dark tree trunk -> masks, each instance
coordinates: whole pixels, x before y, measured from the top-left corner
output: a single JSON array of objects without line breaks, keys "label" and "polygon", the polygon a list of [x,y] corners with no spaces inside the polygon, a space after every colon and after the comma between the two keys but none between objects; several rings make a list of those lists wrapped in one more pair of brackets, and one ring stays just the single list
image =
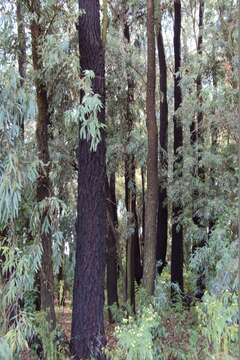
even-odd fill
[{"label": "dark tree trunk", "polygon": [[[26,76],[26,64],[27,60],[26,49],[26,36],[24,22],[23,7],[22,2],[21,0],[17,0],[16,5],[17,28],[18,34],[18,64],[20,79],[20,86],[22,87],[24,84]],[[21,136],[24,141],[24,119],[25,118],[21,117],[20,122]]]},{"label": "dark tree trunk", "polygon": [[64,255],[62,250],[62,258],[60,267],[58,273],[57,277],[58,285],[58,306],[65,306],[65,290],[66,292],[65,285],[64,267]]},{"label": "dark tree trunk", "polygon": [[[106,192],[105,187],[106,176],[105,151],[105,137],[102,131],[102,138],[95,151],[91,151],[89,141],[80,139],[78,151],[78,197],[76,229],[76,260],[74,280],[71,343],[71,351],[77,360],[93,357],[98,360],[106,358],[101,350],[105,343],[103,310],[104,306],[104,285],[105,263],[105,241],[107,234]],[[100,22],[100,6],[98,0],[79,0],[79,9],[84,10],[84,14],[79,17],[79,23],[78,27],[79,35],[80,67],[82,71],[91,70],[96,74],[92,84],[93,91],[100,95],[103,107],[99,115],[99,121],[104,122],[105,118],[105,74],[104,51],[101,39]]]},{"label": "dark tree trunk", "polygon": [[147,171],[147,192],[146,211],[145,230],[144,253],[144,260],[143,281],[145,289],[149,294],[153,294],[154,290],[154,284],[156,268],[156,231],[158,196],[158,132],[156,120],[156,103],[155,99],[156,77],[155,43],[154,16],[154,0],[147,0],[147,37],[148,41],[147,50],[147,57],[148,61],[147,68],[147,88],[146,107],[147,117],[146,121],[148,137]]},{"label": "dark tree trunk", "polygon": [[[173,214],[172,237],[172,244],[171,267],[171,282],[179,286],[180,289],[183,293],[183,231],[182,226],[178,219],[182,212],[182,207],[181,203],[177,203],[173,202]],[[180,85],[180,77],[179,72],[181,64],[181,0],[174,0],[174,54],[175,62],[174,85],[174,108],[175,112],[179,109],[182,101],[182,95]],[[174,166],[175,177],[182,177],[182,159],[178,152],[181,147],[183,143],[183,138],[181,121],[175,114],[173,119],[174,121],[174,153],[175,157]],[[172,294],[175,294],[174,288]],[[179,173],[176,176],[176,171]]]},{"label": "dark tree trunk", "polygon": [[[164,44],[162,34],[161,22],[160,25],[157,41],[158,47],[159,64],[160,76],[160,148],[160,166],[161,170],[159,192],[158,216],[157,229],[157,238],[156,259],[159,264],[157,269],[160,275],[166,264],[167,241],[168,237],[168,215],[167,192],[167,180],[168,158],[167,159],[168,151],[168,113],[167,90],[167,69],[165,55]],[[161,175],[164,173],[166,175]]]},{"label": "dark tree trunk", "polygon": [[[130,213],[130,226],[133,226],[134,232],[128,237],[126,256],[127,254],[127,274],[126,278],[127,286],[127,297],[134,311],[135,308],[135,286],[134,284],[135,278],[138,284],[140,284],[142,273],[140,258],[140,252],[138,230],[138,220],[136,208],[136,192],[135,169],[135,159],[134,154],[129,154],[127,150],[125,161],[125,203],[127,211]],[[134,100],[134,82],[130,73],[127,69],[127,98],[126,121],[127,145],[130,140],[133,127],[133,120],[131,107]],[[128,23],[124,24],[124,36],[128,46],[130,43],[130,31]]]},{"label": "dark tree trunk", "polygon": [[[203,125],[203,113],[200,109],[197,113],[197,122],[193,121],[190,128],[191,134],[191,144],[194,148],[194,150],[197,150],[196,154],[198,165],[195,167],[193,176],[199,176],[203,181],[204,177],[204,169],[199,167],[199,163],[201,155],[198,148],[198,145],[202,145],[203,139],[202,127]],[[201,57],[202,53],[202,47],[203,39],[202,34],[203,26],[204,4],[204,0],[199,0],[199,31],[197,47],[197,52]],[[202,104],[202,99],[201,95],[202,85],[202,77],[200,72],[197,77],[196,83],[197,93],[197,97],[200,107]],[[201,217],[194,214],[193,216],[193,220],[197,225],[201,225]],[[195,197],[198,197],[198,194],[196,192]]]},{"label": "dark tree trunk", "polygon": [[143,261],[143,251],[144,247],[145,231],[145,174],[144,167],[141,167],[141,176],[142,194],[142,234],[140,244],[140,256],[142,263]]},{"label": "dark tree trunk", "polygon": [[[41,56],[40,40],[43,34],[43,30],[39,22],[40,6],[40,2],[36,0],[32,2],[32,9],[35,16],[31,23],[32,52],[33,66],[34,70],[39,74],[35,81],[37,97],[37,107],[38,111],[36,129],[36,135],[39,160],[41,160],[44,165],[44,170],[40,168],[37,184],[37,201],[41,202],[48,199],[51,195],[51,186],[49,176],[49,161],[50,161],[48,145],[48,134],[49,114],[49,110],[46,87],[40,76],[43,66]],[[56,319],[54,307],[54,282],[53,275],[52,252],[52,240],[50,231],[47,233],[42,231],[41,235],[42,249],[42,261],[40,273],[40,287],[41,309],[47,312],[47,316],[49,320],[51,328],[54,328],[56,324]],[[41,217],[41,223],[42,225],[46,217],[48,217],[48,208],[46,208]]]},{"label": "dark tree trunk", "polygon": [[117,241],[114,229],[118,224],[117,212],[117,208],[115,188],[115,174],[110,174],[109,184],[106,178],[107,196],[108,223],[107,244],[107,254],[106,258],[107,264],[107,299],[109,310],[108,308],[109,320],[111,322],[113,322],[113,318],[112,313],[110,307],[114,304],[118,305],[118,289],[117,285],[118,275],[117,247]]},{"label": "dark tree trunk", "polygon": [[[65,242],[63,241],[61,245],[61,261],[57,277],[58,287],[58,305],[61,306],[65,306],[66,302],[65,300],[66,292],[65,271],[65,256],[64,250],[65,246]],[[66,185],[65,168],[65,164],[66,163],[62,162],[61,167],[58,190],[58,195],[59,199],[65,203],[67,202],[68,195]],[[62,131],[60,129],[58,137],[64,136]],[[60,216],[62,212],[62,207],[60,210]]]},{"label": "dark tree trunk", "polygon": [[[217,127],[215,123],[211,124],[211,138],[212,152],[215,153],[216,153],[218,144],[218,131]],[[209,239],[215,226],[216,219],[214,213],[211,213],[210,216],[209,222],[208,239]],[[214,68],[212,70],[212,79],[213,85],[216,90],[217,87],[217,77],[215,65]],[[215,188],[216,186],[214,175],[214,170],[212,167],[210,170],[210,181],[211,187]]]}]

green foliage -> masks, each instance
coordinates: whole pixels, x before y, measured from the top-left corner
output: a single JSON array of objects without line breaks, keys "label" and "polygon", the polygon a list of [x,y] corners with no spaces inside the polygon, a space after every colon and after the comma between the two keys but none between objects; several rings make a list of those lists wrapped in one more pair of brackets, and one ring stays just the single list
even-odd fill
[{"label": "green foliage", "polygon": [[106,350],[107,355],[112,359],[122,359],[123,357],[127,360],[153,360],[154,358],[153,335],[159,321],[157,314],[152,307],[147,308],[143,308],[140,314],[135,319],[132,317],[128,317],[127,319],[123,319],[121,325],[116,327],[115,334],[118,344],[117,348],[113,350],[113,352]]},{"label": "green foliage", "polygon": [[231,355],[236,356],[238,351],[238,329],[237,320],[239,313],[237,294],[226,290],[219,296],[214,296],[207,293],[204,296],[203,303],[198,306],[197,310],[200,324],[199,326],[201,335],[205,336],[212,351],[218,353],[222,352],[227,356]]},{"label": "green foliage", "polygon": [[0,359],[3,360],[13,360],[12,352],[11,351],[7,342],[4,338],[0,338]]},{"label": "green foliage", "polygon": [[19,156],[18,152],[12,151],[5,158],[3,163],[1,180],[0,187],[1,196],[0,203],[0,224],[6,224],[9,220],[13,220],[18,217],[20,205],[21,204],[22,192],[25,187],[35,182],[38,174],[38,171],[37,171],[39,163],[37,160],[30,163],[26,161],[23,157]]},{"label": "green foliage", "polygon": [[[19,55],[14,1],[0,0],[1,13],[0,18],[0,237],[1,277],[0,300],[0,360],[22,359],[22,351],[28,349],[30,340],[37,336],[42,344],[45,356],[48,360],[67,359],[64,337],[60,331],[50,332],[44,314],[35,312],[35,302],[37,294],[36,277],[41,265],[42,248],[39,237],[43,233],[51,233],[53,242],[53,265],[55,279],[62,266],[65,278],[59,282],[60,296],[72,287],[74,266],[74,226],[76,214],[77,182],[76,148],[79,137],[88,141],[92,151],[96,151],[104,131],[107,135],[107,172],[116,175],[119,223],[117,231],[119,235],[118,251],[119,263],[126,265],[126,242],[134,230],[131,223],[131,213],[126,211],[124,204],[124,180],[126,155],[133,155],[135,160],[137,188],[137,212],[141,234],[142,202],[140,168],[145,168],[147,143],[145,120],[146,56],[146,1],[109,1],[108,15],[110,19],[106,47],[106,126],[100,117],[103,106],[101,96],[93,93],[92,84],[94,77],[93,71],[87,71],[80,77],[80,72],[76,24],[79,14],[76,0],[55,1],[51,0],[41,1],[42,8],[38,17],[44,32],[39,41],[43,63],[42,72],[33,72],[30,39],[30,22],[33,16],[29,10],[28,1],[22,1],[27,40],[27,76],[22,86],[16,63]],[[178,154],[183,157],[183,176],[179,178],[179,167],[173,172],[173,78],[172,27],[173,1],[163,0],[159,12],[159,1],[155,1],[157,23],[161,15],[168,71],[168,102],[169,106],[168,141],[168,168],[159,168],[159,175],[166,175],[169,211],[173,202],[183,205],[184,211],[179,217],[184,227],[184,267],[185,292],[193,304],[185,306],[181,295],[175,304],[171,304],[170,266],[166,267],[156,285],[155,297],[149,299],[141,287],[136,290],[137,314],[131,318],[126,316],[131,312],[128,304],[118,309],[114,305],[111,310],[118,324],[114,336],[117,348],[106,350],[112,360],[166,360],[173,357],[186,360],[234,358],[237,347],[237,325],[239,321],[237,306],[237,293],[239,289],[239,238],[238,230],[239,208],[239,167],[238,150],[240,141],[239,110],[237,24],[238,10],[236,1],[205,1],[202,54],[197,53],[196,44],[198,33],[197,24],[198,2],[182,2],[182,55],[181,82],[183,101],[178,113],[184,127],[184,143]],[[52,186],[51,197],[41,202],[36,201],[36,180],[45,167],[37,158],[35,131],[36,99],[34,82],[37,77],[46,85],[50,110],[49,119],[50,178]],[[190,142],[190,126],[196,119],[200,110],[204,119],[201,128],[204,140],[193,146]],[[199,272],[203,272],[207,290],[200,304],[194,298]],[[134,83],[134,98],[128,109],[127,83],[130,78]],[[130,26],[130,44],[124,39],[123,28],[126,21]],[[202,90],[197,94],[196,79],[201,74]],[[203,239],[207,243],[192,254],[192,247],[199,244]],[[193,213],[202,218],[200,227],[193,222]],[[24,119],[25,139],[21,138],[20,122]],[[125,272],[121,270],[119,284],[124,283]],[[197,176],[197,166],[204,171],[204,177]],[[15,314],[13,324],[8,324],[12,310]],[[129,132],[127,121],[130,117],[133,126]],[[159,99],[157,95],[157,117],[159,121]],[[32,349],[32,357],[37,359],[36,349]],[[79,99],[80,91],[83,95],[81,105]],[[195,192],[199,196],[193,199]]]},{"label": "green foliage", "polygon": [[101,112],[102,104],[99,95],[95,94],[93,92],[83,95],[81,104],[77,106],[72,110],[66,112],[65,117],[66,123],[73,122],[80,125],[80,130],[79,134],[81,139],[85,139],[90,142],[91,146],[90,147],[91,150],[96,151],[98,143],[101,141],[101,130],[105,128],[105,125],[99,121],[99,116],[97,115]]},{"label": "green foliage", "polygon": [[36,315],[35,320],[36,332],[40,339],[42,343],[44,357],[47,359],[52,360],[56,360],[58,359],[57,354],[56,342],[55,341],[56,331],[50,331],[49,327],[49,323],[46,318],[46,314],[41,312]]},{"label": "green foliage", "polygon": [[[114,314],[118,322],[114,334],[114,338],[117,344],[113,349],[110,345],[106,350],[107,355],[113,360],[124,359],[138,360],[143,359],[167,360],[172,356],[184,360],[198,360],[199,358],[210,359],[233,359],[237,356],[238,346],[238,328],[237,321],[239,313],[237,301],[237,294],[227,290],[217,295],[206,292],[201,302],[198,302],[193,306],[189,308],[181,298],[173,303],[170,298],[171,294],[167,273],[157,280],[155,297],[149,298],[141,287],[138,294],[138,310],[135,316],[127,318],[119,308],[119,314]],[[184,278],[190,279],[189,275]]]},{"label": "green foliage", "polygon": [[23,351],[27,349],[28,349],[28,341],[34,333],[34,329],[33,325],[34,315],[30,313],[27,313],[23,311],[22,311],[18,313],[16,320],[15,325],[8,330],[5,336],[5,338],[8,343],[12,353],[18,355]]},{"label": "green foliage", "polygon": [[35,279],[36,274],[40,267],[41,259],[41,246],[36,244],[26,246],[22,249],[10,247],[2,247],[1,251],[5,259],[3,265],[2,272],[4,275],[11,274],[10,278],[7,283],[3,290],[2,297],[2,306],[5,308],[10,305],[17,299],[17,301],[24,299],[25,294],[32,290],[34,285]]}]

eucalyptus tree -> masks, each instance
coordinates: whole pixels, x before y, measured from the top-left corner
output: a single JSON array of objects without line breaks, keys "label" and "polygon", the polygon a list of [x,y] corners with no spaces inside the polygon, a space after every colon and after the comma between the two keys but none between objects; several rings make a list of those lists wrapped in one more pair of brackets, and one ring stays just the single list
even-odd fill
[{"label": "eucalyptus tree", "polygon": [[[73,167],[69,148],[73,145],[68,141],[67,152],[65,146],[67,138],[61,139],[61,151],[57,150],[55,134],[63,124],[63,115],[73,104],[75,96],[75,89],[79,87],[79,72],[75,72],[76,64],[71,47],[73,26],[68,24],[74,19],[70,9],[73,2],[64,2],[64,13],[61,7],[56,7],[50,2],[40,2],[44,7],[38,8],[39,2],[1,2],[1,28],[0,32],[1,60],[1,77],[6,91],[1,92],[1,143],[0,220],[1,236],[1,252],[5,260],[1,267],[2,275],[11,274],[2,291],[1,304],[2,309],[17,308],[17,313],[11,327],[6,330],[6,336],[9,336],[14,355],[26,348],[30,337],[34,337],[38,331],[37,324],[33,324],[33,317],[37,316],[34,298],[38,291],[35,280],[37,273],[42,273],[42,310],[46,310],[48,318],[53,317],[53,322],[46,324],[54,326],[54,314],[46,303],[46,292],[50,293],[50,301],[53,305],[53,289],[46,280],[58,272],[59,249],[62,238],[59,224],[63,215],[64,204],[53,195],[57,193],[56,179],[60,163],[59,158],[64,158],[69,170]],[[46,145],[46,131],[39,131],[47,124],[48,129],[51,122],[51,135],[47,140],[51,155],[47,164],[42,161],[38,145]],[[51,192],[47,198],[37,202],[36,189],[39,195],[39,185],[47,176],[51,179]],[[38,105],[42,103],[38,96],[43,95],[44,89],[35,93],[43,85],[48,104],[48,115],[42,107],[39,112]],[[51,233],[53,242],[50,249],[43,249],[42,242],[43,233],[49,238]],[[25,126],[24,140],[18,135],[23,133],[22,119]],[[38,125],[38,141],[36,141],[35,120]],[[30,307],[26,300],[30,295],[33,300]],[[39,115],[44,113],[41,124],[39,124]],[[38,32],[39,19],[43,33]],[[50,268],[45,264],[49,259]],[[55,30],[57,26],[58,30],[57,36]],[[64,153],[69,152],[68,158]],[[61,56],[54,55],[60,52]],[[8,46],[4,43],[10,41]],[[67,36],[69,44],[65,40]],[[32,52],[30,47],[32,42]]]},{"label": "eucalyptus tree", "polygon": [[118,298],[118,260],[117,245],[118,241],[117,236],[116,229],[118,225],[117,207],[116,190],[115,188],[116,186],[115,174],[113,172],[110,176],[109,181],[106,179],[107,206],[108,229],[107,234],[106,264],[107,265],[106,270],[107,301],[109,316],[109,321],[113,323],[113,315],[111,310],[111,306],[116,305],[117,307],[119,303]]},{"label": "eucalyptus tree", "polygon": [[[126,284],[127,282],[127,297],[134,311],[135,311],[135,285],[134,287],[135,279],[139,285],[142,277],[142,268],[140,259],[139,236],[139,231],[136,198],[137,187],[136,186],[136,161],[134,153],[129,150],[129,144],[131,140],[134,123],[134,119],[132,107],[134,102],[134,92],[135,82],[129,64],[127,64],[127,89],[126,112],[126,144],[125,173],[125,204],[127,212],[130,214],[130,225],[133,229],[127,240],[127,250],[126,254],[127,268],[126,270],[127,274]],[[125,9],[123,29],[124,39],[125,40],[127,49],[129,49],[131,42],[131,31],[128,18],[127,17],[128,13],[127,9]]]},{"label": "eucalyptus tree", "polygon": [[[19,0],[17,0],[16,5],[17,30],[18,34],[18,62],[19,74],[21,78],[20,81],[20,85],[23,86],[26,78],[27,55],[26,36],[25,24],[24,13],[24,8],[22,2]],[[24,119],[23,116],[20,122],[21,132],[21,133],[23,140],[24,138]]]},{"label": "eucalyptus tree", "polygon": [[[175,178],[177,172],[177,177],[181,179],[182,173],[182,157],[180,153],[183,142],[183,137],[181,121],[177,113],[182,102],[182,94],[180,85],[181,49],[181,0],[174,0],[174,58],[175,62],[174,75],[174,124],[174,150],[175,160],[174,164]],[[182,225],[179,219],[182,213],[182,204],[181,195],[177,202],[173,200],[173,213],[172,236],[171,272],[171,282],[179,287],[182,292],[183,290],[183,230]]]},{"label": "eucalyptus tree", "polygon": [[[139,73],[144,79],[144,73],[141,74],[144,64],[142,57],[142,50],[139,43],[138,24],[134,21],[138,21],[138,4],[132,3],[127,4],[125,1],[112,2],[110,5],[112,20],[108,38],[109,42],[106,53],[107,59],[107,119],[114,124],[114,129],[108,132],[108,143],[109,141],[108,152],[110,156],[112,149],[119,149],[118,153],[111,157],[111,164],[108,164],[109,173],[111,168],[117,168],[116,179],[124,177],[124,192],[120,191],[118,185],[118,201],[124,203],[124,212],[126,211],[126,222],[124,226],[124,236],[120,237],[120,246],[121,254],[118,254],[118,259],[122,258],[124,266],[126,258],[126,268],[120,266],[123,277],[124,289],[124,299],[134,306],[135,290],[135,281],[139,286],[142,275],[142,262],[140,256],[140,239],[141,233],[139,203],[137,182],[138,174],[138,166],[143,161],[142,153],[145,159],[145,147],[141,147],[139,139],[139,128],[145,128],[142,113],[142,85],[139,81]],[[120,215],[119,227],[123,226],[123,220]],[[112,131],[114,135],[114,146],[112,142]],[[144,41],[142,35],[140,40]]]},{"label": "eucalyptus tree", "polygon": [[156,257],[158,264],[158,271],[160,275],[166,264],[166,259],[168,235],[168,201],[167,194],[168,172],[168,110],[167,87],[167,66],[166,61],[162,27],[161,22],[161,14],[160,16],[160,21],[158,33],[157,38],[158,54],[159,62],[160,82],[159,86],[160,94],[160,134],[159,138],[160,148],[160,167],[161,175],[160,173],[159,198],[158,207],[157,230],[157,238]]},{"label": "eucalyptus tree", "polygon": [[156,233],[157,209],[158,187],[158,132],[156,120],[156,102],[155,98],[156,78],[155,44],[154,13],[154,1],[148,0],[147,3],[147,38],[148,42],[147,47],[147,83],[146,112],[147,118],[146,120],[148,139],[147,168],[147,189],[146,212],[145,228],[144,251],[143,280],[144,286],[149,294],[153,294],[154,290],[154,283],[156,267]]},{"label": "eucalyptus tree", "polygon": [[41,42],[45,31],[41,24],[41,17],[42,13],[41,4],[39,0],[33,0],[31,3],[30,10],[33,16],[30,27],[31,29],[32,53],[33,68],[36,73],[35,84],[36,88],[37,106],[38,111],[36,129],[36,136],[38,153],[39,159],[43,164],[40,170],[37,183],[37,201],[40,203],[46,202],[46,207],[41,216],[41,223],[42,227],[41,240],[43,252],[42,255],[42,261],[40,273],[40,282],[41,308],[48,312],[48,319],[51,323],[51,327],[55,327],[56,323],[56,318],[54,306],[54,281],[53,274],[52,251],[52,241],[51,232],[43,228],[48,218],[48,211],[47,200],[51,195],[51,185],[49,175],[50,170],[49,139],[49,127],[50,111],[47,92],[46,84],[41,77],[41,73],[43,70],[43,65]]},{"label": "eucalyptus tree", "polygon": [[[88,138],[79,138],[78,157],[78,196],[76,230],[76,257],[73,294],[72,327],[71,336],[71,350],[76,359],[85,359],[91,357],[101,360],[105,357],[102,350],[105,343],[103,310],[104,304],[105,245],[107,227],[106,216],[106,191],[105,187],[106,175],[105,136],[102,130],[100,142],[92,149]],[[80,64],[82,73],[90,71],[94,74],[92,80],[91,91],[95,97],[101,99],[101,104],[93,114],[95,120],[103,124],[105,120],[105,71],[104,50],[101,37],[100,20],[100,5],[98,0],[79,0],[79,9],[84,12],[79,18],[78,28],[79,38]],[[83,106],[88,94],[81,92],[81,102]],[[87,107],[86,116],[86,121],[91,121],[91,113]]]},{"label": "eucalyptus tree", "polygon": [[[204,193],[204,189],[201,191],[199,186],[197,186],[198,182],[202,183],[202,187],[204,188],[205,176],[205,169],[201,163],[202,151],[204,147],[204,133],[203,120],[202,102],[203,104],[202,95],[202,81],[201,66],[196,80],[196,94],[199,106],[196,117],[193,121],[190,128],[191,134],[191,142],[196,159],[196,165],[193,170],[193,175],[196,179],[196,183],[193,190],[193,220],[194,224],[198,227],[200,234],[200,241],[194,244],[193,251],[197,251],[195,250],[199,247],[203,247],[206,243],[207,237],[207,227],[205,218],[205,201],[202,201],[199,199],[207,197]],[[197,55],[198,53],[200,64],[202,59],[203,34],[204,6],[205,5],[203,0],[199,0],[199,5],[198,34],[197,41]],[[204,269],[200,269],[199,276],[197,280],[197,287],[196,296],[200,298],[203,296],[204,291],[205,287],[204,280]],[[199,205],[201,201],[201,207]]]},{"label": "eucalyptus tree", "polygon": [[[18,26],[23,19],[23,9],[16,9],[16,2],[1,2],[0,56],[1,70],[1,99],[0,142],[1,146],[0,161],[0,240],[1,266],[1,278],[3,282],[1,288],[1,327],[4,334],[8,333],[16,336],[13,342],[17,348],[19,344],[17,334],[18,331],[25,335],[25,331],[19,322],[28,323],[27,315],[21,311],[24,297],[34,286],[34,279],[36,272],[40,265],[41,251],[39,244],[28,242],[28,221],[32,209],[34,194],[34,183],[36,183],[38,162],[33,154],[32,148],[23,142],[24,121],[29,122],[35,115],[34,97],[25,85],[26,69],[26,42],[24,25]],[[17,59],[19,68],[17,68]]]}]

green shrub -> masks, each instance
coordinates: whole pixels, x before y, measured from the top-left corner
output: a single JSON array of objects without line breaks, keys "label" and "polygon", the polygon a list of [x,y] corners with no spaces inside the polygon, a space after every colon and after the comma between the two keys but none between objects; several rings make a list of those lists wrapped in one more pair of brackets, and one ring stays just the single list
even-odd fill
[{"label": "green shrub", "polygon": [[114,349],[106,349],[106,352],[110,359],[116,360],[120,359],[133,360],[154,360],[154,335],[157,328],[160,320],[158,314],[154,310],[152,306],[144,307],[141,312],[135,318],[131,317],[124,319],[120,325],[116,327],[114,335],[117,341],[117,347]]}]

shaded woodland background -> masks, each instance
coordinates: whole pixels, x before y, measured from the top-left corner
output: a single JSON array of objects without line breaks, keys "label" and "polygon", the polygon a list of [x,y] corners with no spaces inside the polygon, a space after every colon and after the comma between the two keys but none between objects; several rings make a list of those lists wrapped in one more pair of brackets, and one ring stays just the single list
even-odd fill
[{"label": "shaded woodland background", "polygon": [[237,359],[239,355],[239,237],[240,232],[239,209],[240,134],[239,105],[239,3],[233,0],[146,0],[14,0],[0,0],[0,263],[1,273],[0,292],[0,359],[28,360],[33,359],[101,359],[123,360]]}]

